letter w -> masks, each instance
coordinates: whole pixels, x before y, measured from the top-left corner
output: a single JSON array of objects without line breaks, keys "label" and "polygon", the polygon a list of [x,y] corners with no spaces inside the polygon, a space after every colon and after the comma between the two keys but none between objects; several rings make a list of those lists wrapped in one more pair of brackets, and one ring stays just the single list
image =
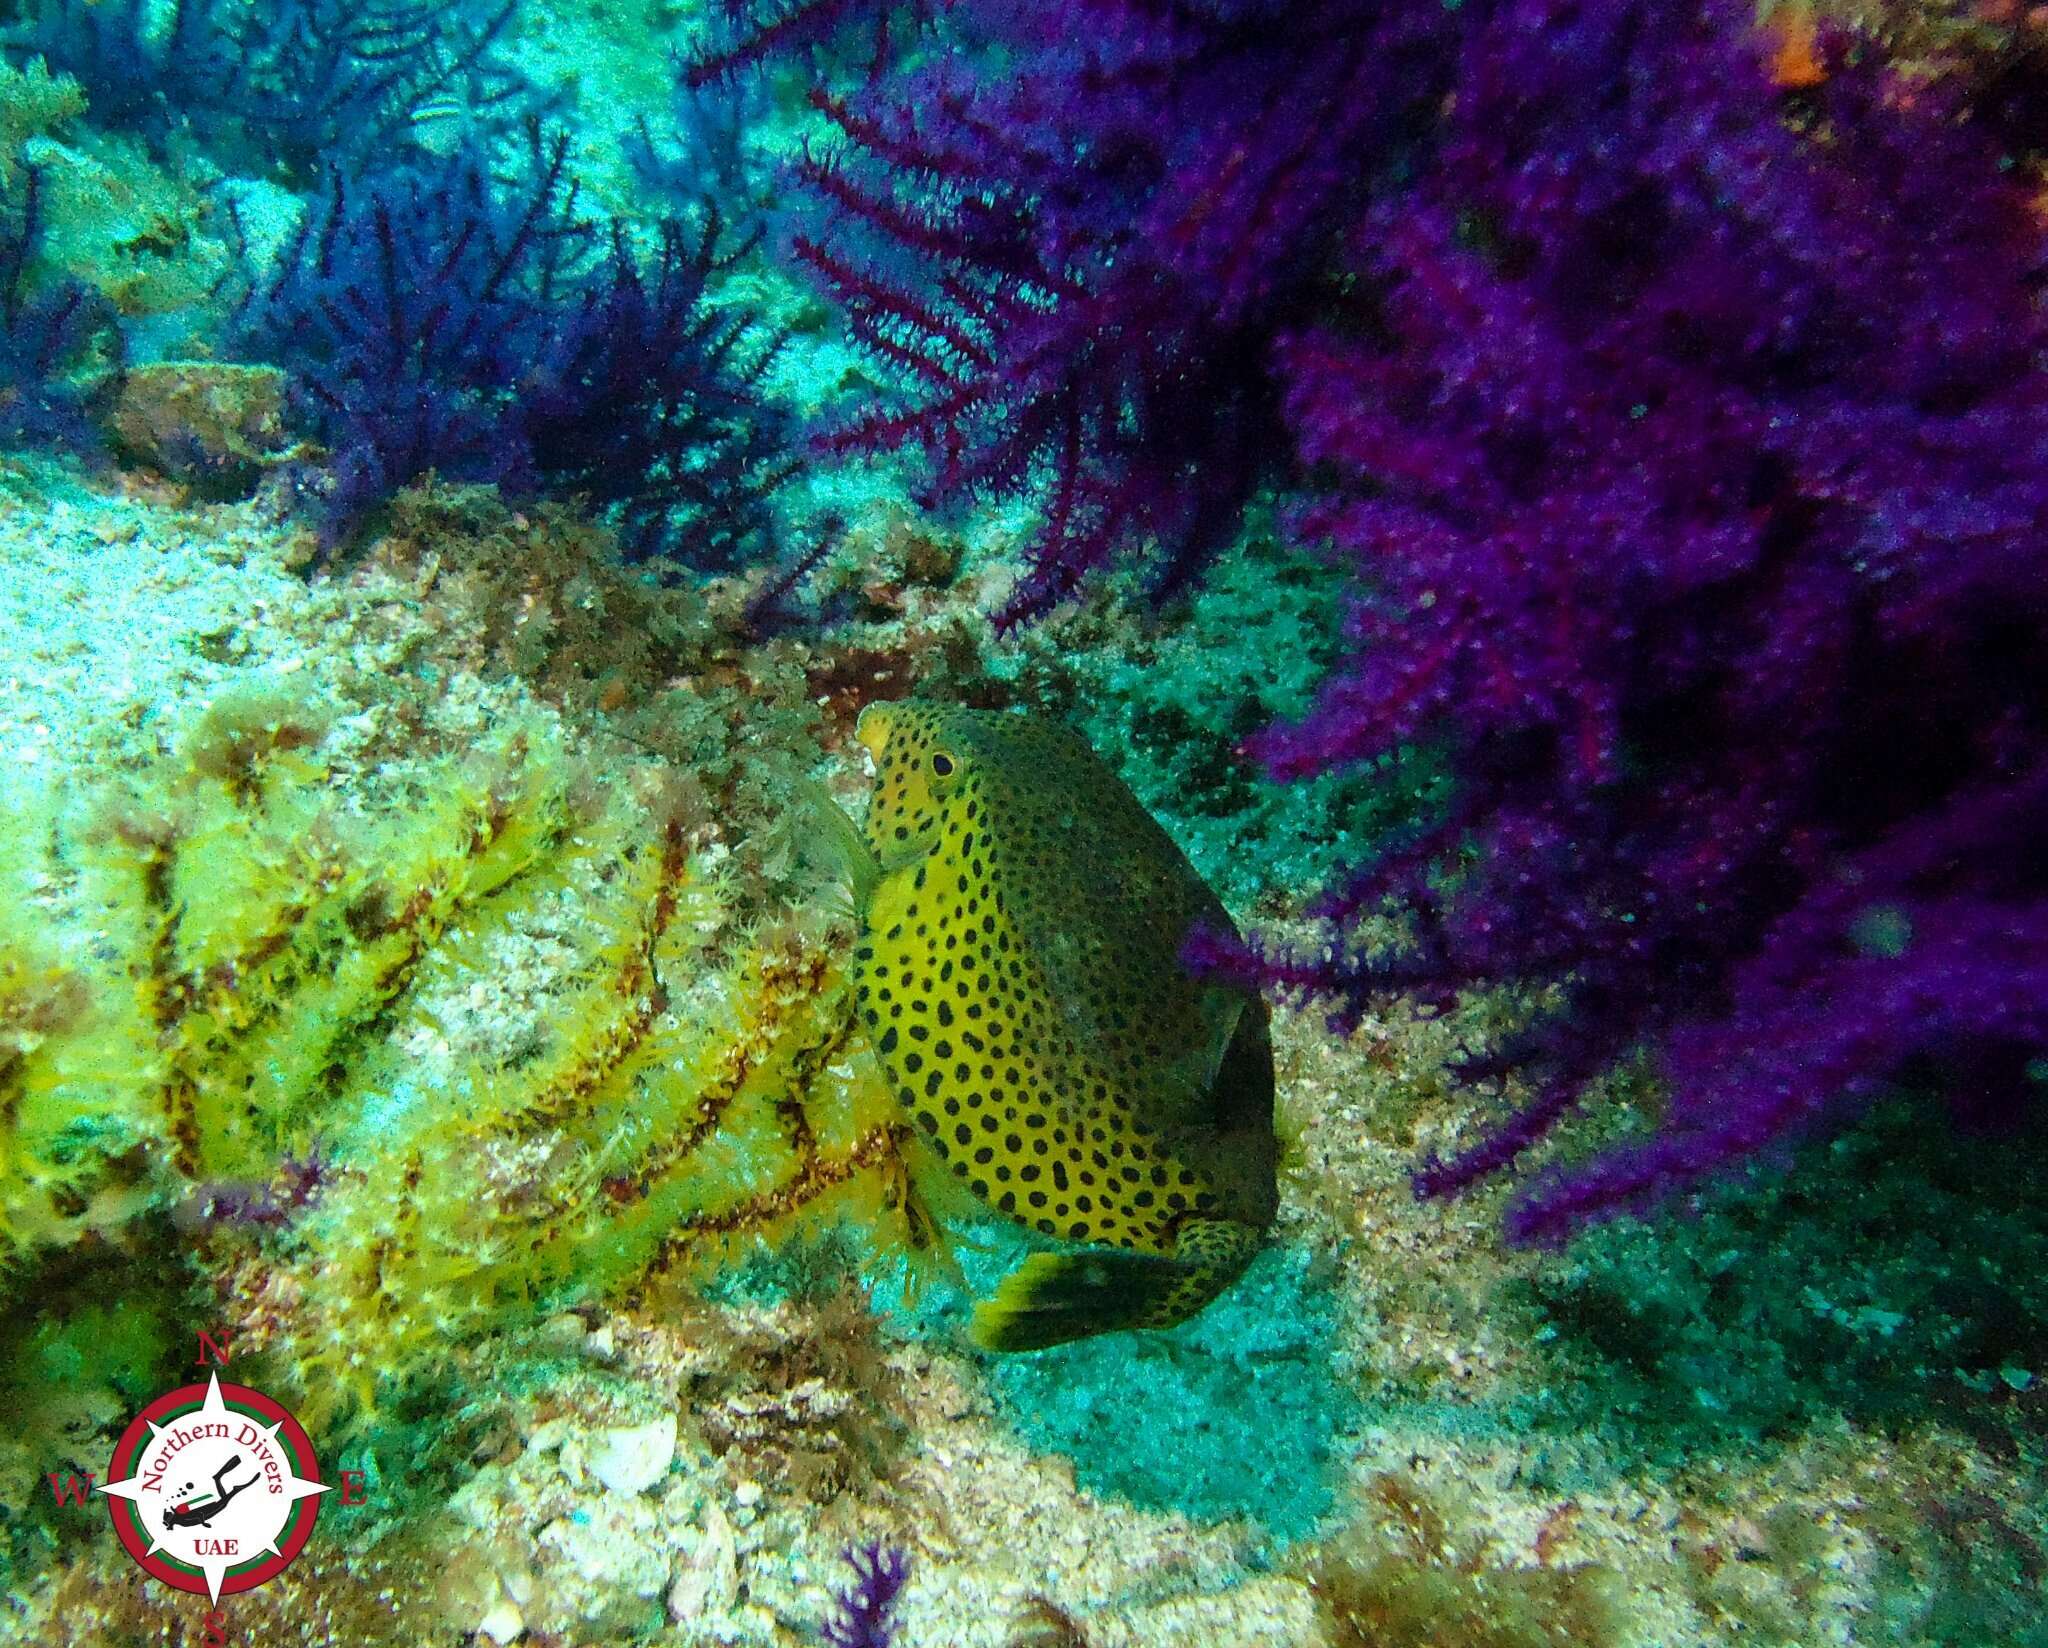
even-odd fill
[{"label": "letter w", "polygon": [[94,1480],[89,1474],[82,1479],[76,1475],[60,1476],[57,1472],[48,1473],[48,1479],[59,1508],[74,1503],[83,1504],[88,1503]]}]

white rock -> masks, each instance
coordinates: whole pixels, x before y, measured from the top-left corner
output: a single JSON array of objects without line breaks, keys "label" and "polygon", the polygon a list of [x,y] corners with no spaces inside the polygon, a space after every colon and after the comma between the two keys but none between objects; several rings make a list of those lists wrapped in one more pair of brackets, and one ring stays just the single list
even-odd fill
[{"label": "white rock", "polygon": [[707,1508],[704,1531],[691,1553],[679,1566],[667,1597],[670,1618],[677,1623],[704,1623],[710,1616],[729,1613],[738,1596],[737,1548],[729,1522],[715,1504]]},{"label": "white rock", "polygon": [[522,1609],[532,1602],[536,1588],[533,1573],[522,1561],[512,1565],[500,1564],[497,1569],[499,1577],[507,1595]]},{"label": "white rock", "polygon": [[607,1489],[624,1494],[638,1494],[655,1485],[668,1471],[676,1453],[677,1427],[674,1415],[641,1425],[608,1429],[596,1434],[589,1458],[589,1468]]},{"label": "white rock", "polygon": [[501,1646],[515,1642],[524,1635],[526,1628],[523,1617],[518,1607],[508,1599],[502,1599],[483,1616],[476,1629],[478,1634]]},{"label": "white rock", "polygon": [[[643,1500],[608,1495],[577,1508],[543,1527],[537,1538],[546,1563],[556,1555],[597,1595],[623,1594],[647,1597],[659,1594],[668,1577],[668,1556],[652,1511]],[[551,1596],[562,1597],[564,1576],[558,1567],[544,1579]]]},{"label": "white rock", "polygon": [[574,1431],[574,1425],[567,1419],[557,1418],[542,1422],[528,1437],[526,1446],[531,1452],[546,1452],[559,1448]]}]

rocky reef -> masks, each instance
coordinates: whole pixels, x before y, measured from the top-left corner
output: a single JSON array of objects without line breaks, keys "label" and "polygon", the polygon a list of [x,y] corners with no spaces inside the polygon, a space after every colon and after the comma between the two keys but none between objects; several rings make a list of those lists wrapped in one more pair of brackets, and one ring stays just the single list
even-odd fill
[{"label": "rocky reef", "polygon": [[[146,1581],[63,1477],[99,1474],[132,1415],[193,1376],[198,1333],[306,1424],[336,1492],[292,1565],[227,1602],[238,1642],[1036,1648],[2038,1643],[2047,1547],[2037,765],[2048,714],[2020,661],[2038,633],[2042,27],[2010,7],[1553,5],[936,5],[819,0],[753,16],[568,5],[64,0],[0,20],[0,1642],[202,1644],[202,1600]],[[821,808],[866,804],[860,710],[906,696],[1066,718],[1100,751],[1251,938],[1192,947],[1187,962],[1272,987],[1281,1207],[1265,1252],[1194,1321],[1006,1357],[973,1349],[963,1324],[1027,1245],[1017,1228],[927,1199],[910,1126],[853,1013],[854,915]]]}]

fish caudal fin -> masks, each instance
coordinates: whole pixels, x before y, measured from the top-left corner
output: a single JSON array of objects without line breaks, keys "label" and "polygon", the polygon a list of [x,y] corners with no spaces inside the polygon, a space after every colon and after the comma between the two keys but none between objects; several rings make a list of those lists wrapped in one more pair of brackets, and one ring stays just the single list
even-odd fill
[{"label": "fish caudal fin", "polygon": [[1260,1233],[1248,1224],[1198,1219],[1183,1226],[1172,1257],[1113,1250],[1075,1254],[1035,1253],[1004,1279],[993,1296],[976,1307],[969,1329],[971,1339],[984,1349],[1010,1352],[1039,1349],[1106,1332],[1173,1327],[1200,1311],[1240,1275],[1260,1246]]}]

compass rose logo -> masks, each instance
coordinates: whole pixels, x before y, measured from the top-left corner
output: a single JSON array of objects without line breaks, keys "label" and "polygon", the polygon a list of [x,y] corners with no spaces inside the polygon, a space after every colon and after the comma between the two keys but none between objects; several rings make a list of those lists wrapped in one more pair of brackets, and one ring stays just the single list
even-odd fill
[{"label": "compass rose logo", "polygon": [[115,1530],[125,1549],[146,1572],[179,1590],[205,1594],[211,1601],[258,1586],[282,1571],[302,1550],[316,1523],[323,1484],[310,1440],[296,1420],[271,1398],[249,1387],[222,1383],[216,1374],[204,1385],[187,1385],[161,1396],[132,1421],[118,1443],[106,1481],[96,1485],[107,1497]]}]

